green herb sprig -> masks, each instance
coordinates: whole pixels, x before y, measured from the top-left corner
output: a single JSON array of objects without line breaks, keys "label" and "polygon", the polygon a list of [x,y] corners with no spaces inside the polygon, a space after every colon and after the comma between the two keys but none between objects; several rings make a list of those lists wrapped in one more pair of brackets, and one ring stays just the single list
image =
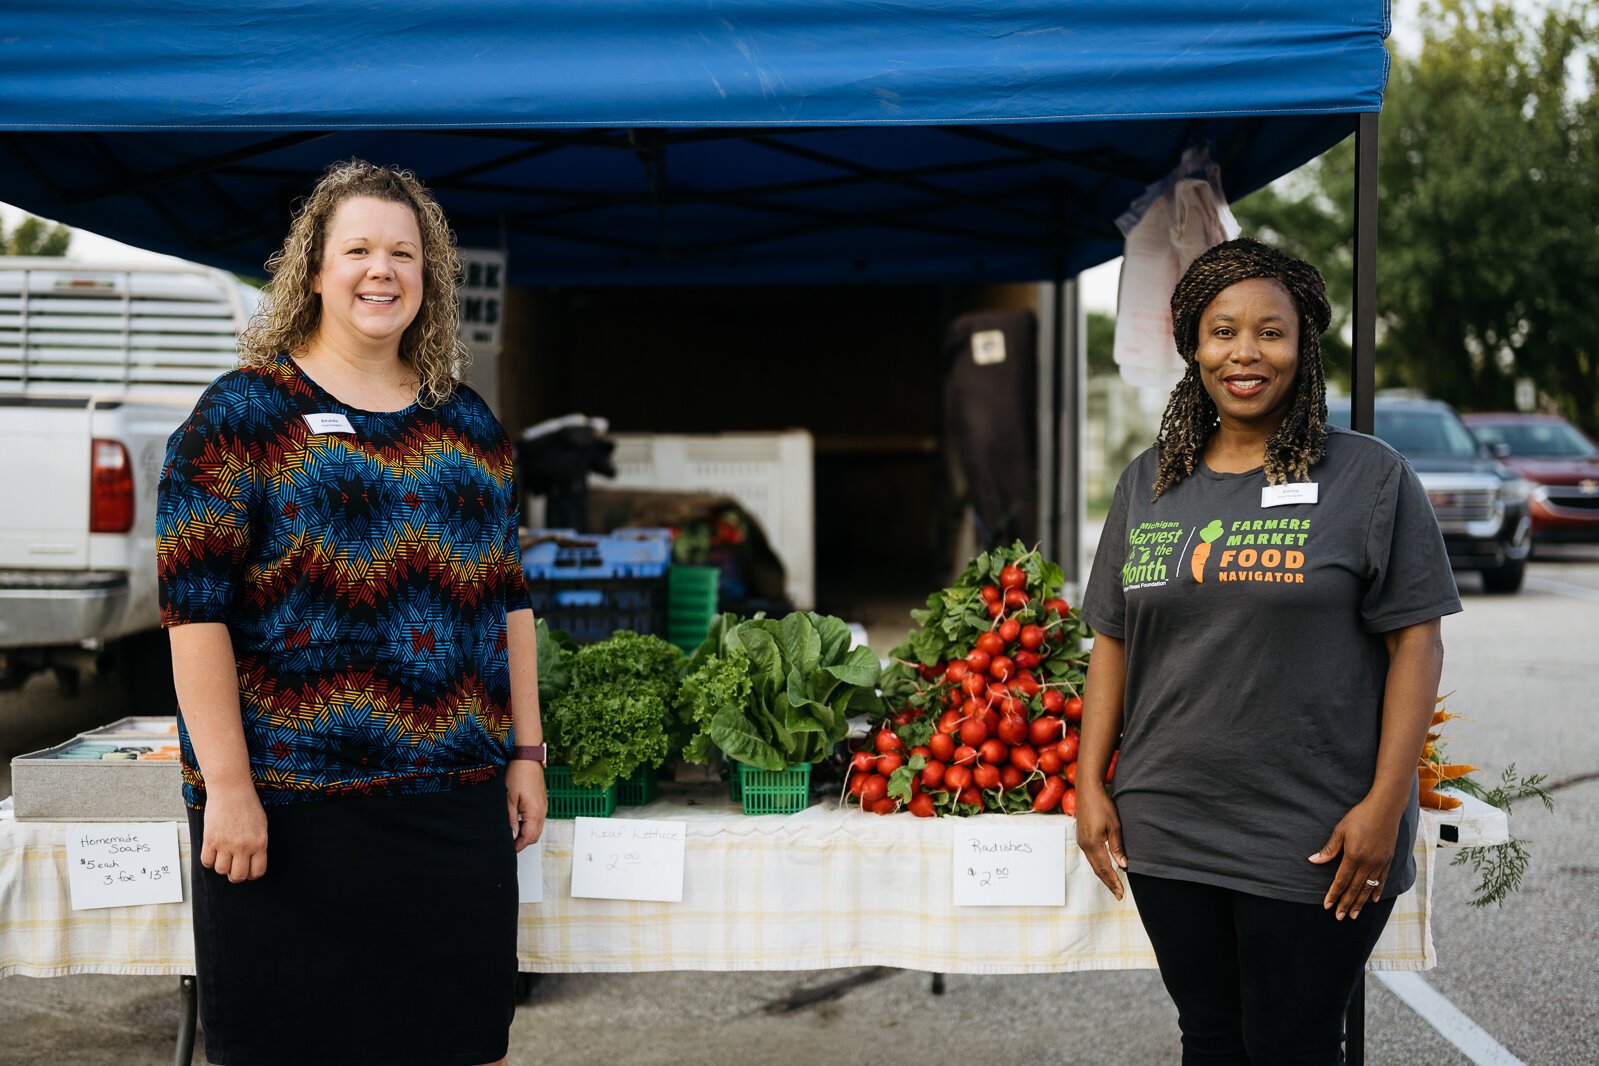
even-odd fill
[{"label": "green herb sprig", "polygon": [[[1531,854],[1524,840],[1513,838],[1503,844],[1459,849],[1450,865],[1468,866],[1480,877],[1469,905],[1477,908],[1502,904],[1509,895],[1521,887],[1531,861]],[[1513,763],[1503,770],[1499,783],[1489,790],[1467,776],[1450,782],[1452,788],[1471,795],[1509,814],[1514,800],[1537,798],[1550,813],[1554,810],[1553,796],[1542,785],[1547,778],[1546,774],[1520,775]]]}]

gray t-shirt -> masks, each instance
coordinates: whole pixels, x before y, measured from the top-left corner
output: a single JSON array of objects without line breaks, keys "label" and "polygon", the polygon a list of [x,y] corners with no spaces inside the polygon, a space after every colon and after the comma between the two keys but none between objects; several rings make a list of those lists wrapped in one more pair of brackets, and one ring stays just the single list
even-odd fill
[{"label": "gray t-shirt", "polygon": [[[1153,448],[1139,456],[1120,477],[1084,597],[1083,616],[1096,630],[1125,641],[1127,668],[1121,750],[1113,786],[1130,870],[1143,874],[1195,881],[1289,901],[1322,902],[1339,861],[1319,866],[1307,861],[1373,783],[1388,658],[1383,633],[1461,610],[1443,541],[1425,492],[1403,456],[1375,438],[1329,426],[1325,459],[1311,470],[1317,502],[1280,502],[1307,487],[1268,487],[1264,472],[1217,473],[1204,466],[1150,502],[1157,464]],[[1383,895],[1404,891],[1414,882],[1415,784]]]}]

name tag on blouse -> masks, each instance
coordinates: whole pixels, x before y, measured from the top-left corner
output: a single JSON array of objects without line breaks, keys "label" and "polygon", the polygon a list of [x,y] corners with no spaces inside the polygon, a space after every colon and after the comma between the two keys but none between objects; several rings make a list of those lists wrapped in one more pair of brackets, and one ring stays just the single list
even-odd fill
[{"label": "name tag on blouse", "polygon": [[335,433],[356,433],[347,417],[339,413],[313,413],[302,416],[312,433],[320,434]]},{"label": "name tag on blouse", "polygon": [[1261,508],[1301,504],[1314,504],[1318,503],[1319,483],[1294,483],[1278,485],[1268,485],[1262,489]]}]

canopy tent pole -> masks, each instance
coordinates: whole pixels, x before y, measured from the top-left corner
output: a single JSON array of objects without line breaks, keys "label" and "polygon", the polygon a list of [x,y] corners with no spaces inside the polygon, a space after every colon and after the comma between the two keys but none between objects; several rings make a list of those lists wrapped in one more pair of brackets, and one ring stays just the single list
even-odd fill
[{"label": "canopy tent pole", "polygon": [[1037,385],[1035,393],[1036,415],[1037,489],[1038,537],[1043,551],[1050,559],[1058,559],[1058,540],[1059,518],[1057,473],[1060,457],[1059,432],[1056,417],[1056,381],[1060,372],[1057,296],[1058,284],[1054,282],[1039,282],[1036,287],[1037,327]]},{"label": "canopy tent pole", "polygon": [[1354,288],[1352,312],[1351,425],[1357,432],[1374,433],[1377,212],[1378,208],[1378,112],[1364,112],[1359,115],[1356,133],[1354,257]]},{"label": "canopy tent pole", "polygon": [[1060,413],[1056,438],[1059,454],[1057,460],[1060,488],[1058,504],[1060,534],[1053,557],[1062,564],[1074,596],[1078,596],[1085,584],[1083,523],[1085,516],[1083,485],[1083,428],[1086,416],[1084,367],[1085,363],[1083,315],[1080,284],[1075,276],[1056,283],[1060,345],[1058,409]]},{"label": "canopy tent pole", "polygon": [[1083,551],[1082,427],[1085,415],[1083,367],[1084,363],[1081,290],[1076,278],[1060,276],[1040,286],[1039,315],[1040,353],[1038,380],[1039,445],[1040,541],[1044,554],[1065,569],[1069,595],[1075,596],[1084,584]]},{"label": "canopy tent pole", "polygon": [[[1354,268],[1354,289],[1352,315],[1351,427],[1360,433],[1374,434],[1376,261],[1378,193],[1378,112],[1360,113],[1356,130]],[[1365,999],[1365,974],[1360,975],[1345,1012],[1346,1066],[1364,1066]]]}]

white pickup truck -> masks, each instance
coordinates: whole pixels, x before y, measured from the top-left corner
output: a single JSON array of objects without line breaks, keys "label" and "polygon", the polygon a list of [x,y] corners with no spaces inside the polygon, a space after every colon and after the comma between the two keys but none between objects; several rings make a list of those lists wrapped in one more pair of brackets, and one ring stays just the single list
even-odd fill
[{"label": "white pickup truck", "polygon": [[53,669],[70,689],[83,669],[119,668],[144,713],[162,713],[173,704],[169,656],[159,626],[154,539],[155,492],[167,440],[211,380],[236,364],[236,336],[255,309],[257,292],[226,273],[197,265],[108,267],[59,259],[0,257],[0,689],[15,687],[36,671]]}]

